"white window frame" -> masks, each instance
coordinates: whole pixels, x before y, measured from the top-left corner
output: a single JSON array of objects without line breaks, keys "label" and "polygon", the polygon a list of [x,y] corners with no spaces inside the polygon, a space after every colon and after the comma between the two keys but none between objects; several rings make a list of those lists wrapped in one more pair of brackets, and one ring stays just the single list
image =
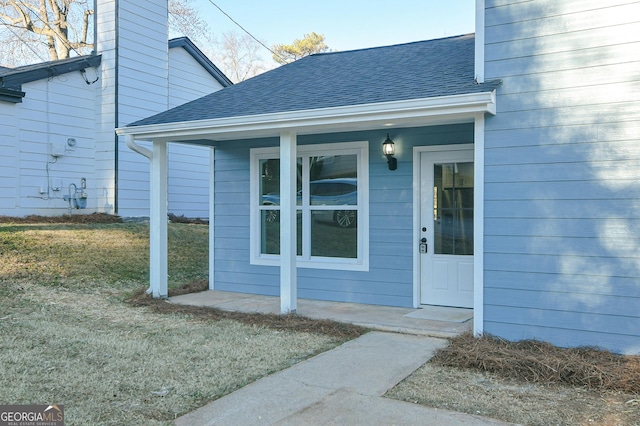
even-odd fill
[{"label": "white window frame", "polygon": [[[297,267],[306,268],[342,270],[369,271],[369,176],[368,141],[303,145],[297,145],[297,157],[345,155],[357,155],[358,203],[357,210],[357,258],[318,257],[310,255],[311,239],[310,215],[306,214],[308,210],[315,209],[321,206],[302,206],[303,216],[302,230],[303,240],[303,255],[296,258]],[[261,253],[260,175],[259,161],[263,159],[279,159],[279,147],[255,148],[250,150],[250,263],[256,265],[280,266],[280,255],[268,254]],[[303,173],[303,188],[308,187],[309,181],[308,173]]]}]

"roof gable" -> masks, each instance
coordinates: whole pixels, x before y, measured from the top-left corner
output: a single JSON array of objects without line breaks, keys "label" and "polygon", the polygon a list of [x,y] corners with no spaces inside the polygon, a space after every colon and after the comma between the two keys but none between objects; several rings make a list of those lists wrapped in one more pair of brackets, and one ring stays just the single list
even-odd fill
[{"label": "roof gable", "polygon": [[187,37],[182,37],[169,40],[169,49],[181,47],[185,49],[196,61],[224,87],[233,85],[233,83],[201,50]]},{"label": "roof gable", "polygon": [[158,124],[317,109],[446,96],[493,91],[499,82],[486,82],[478,85],[474,80],[474,55],[475,49],[474,34],[391,46],[343,52],[336,52],[312,55],[275,69],[181,106],[131,124],[130,126]]}]

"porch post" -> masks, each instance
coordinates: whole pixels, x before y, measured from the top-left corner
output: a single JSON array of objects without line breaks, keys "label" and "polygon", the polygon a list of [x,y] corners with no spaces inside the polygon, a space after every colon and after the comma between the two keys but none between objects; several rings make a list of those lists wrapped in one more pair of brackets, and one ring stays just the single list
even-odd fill
[{"label": "porch post", "polygon": [[296,264],[297,246],[296,242],[297,234],[296,205],[297,159],[296,148],[297,140],[295,132],[281,132],[280,137],[280,255],[280,291],[281,313],[285,314],[295,312],[297,308],[297,279]]},{"label": "porch post", "polygon": [[153,141],[151,164],[150,219],[150,291],[154,298],[168,298],[167,282],[168,270],[167,207],[168,196],[167,192],[168,182],[168,172],[167,143]]},{"label": "porch post", "polygon": [[484,133],[485,127],[484,118],[484,113],[476,113],[474,123],[474,228],[474,278],[473,331],[475,336],[479,336],[483,333],[484,311],[484,299],[483,295],[484,289],[484,183],[485,179],[484,172],[484,165],[485,161],[484,156]]},{"label": "porch post", "polygon": [[209,188],[209,265],[209,290],[215,290],[215,285],[214,275],[215,269],[215,233],[214,235],[215,227],[215,147],[210,147]]}]

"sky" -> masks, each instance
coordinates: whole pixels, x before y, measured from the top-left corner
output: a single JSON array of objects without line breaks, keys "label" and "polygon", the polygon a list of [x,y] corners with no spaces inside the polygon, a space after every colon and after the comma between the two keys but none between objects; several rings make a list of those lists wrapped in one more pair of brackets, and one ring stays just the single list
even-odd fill
[{"label": "sky", "polygon": [[[474,32],[475,0],[325,0],[321,1],[307,0],[211,0],[247,30],[269,47],[275,44],[289,44],[308,33],[315,32],[325,36],[325,41],[331,50],[341,51],[396,44],[465,34]],[[196,0],[193,4],[211,26],[215,36],[230,30],[243,32],[208,0]]]}]

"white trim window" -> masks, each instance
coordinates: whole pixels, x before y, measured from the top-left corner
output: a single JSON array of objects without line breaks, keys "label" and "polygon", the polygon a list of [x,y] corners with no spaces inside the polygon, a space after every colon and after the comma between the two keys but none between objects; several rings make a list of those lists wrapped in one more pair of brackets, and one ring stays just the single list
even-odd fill
[{"label": "white trim window", "polygon": [[[342,143],[297,146],[297,266],[312,268],[368,271],[369,246],[368,177],[368,141]],[[250,200],[251,214],[251,264],[279,266],[280,234],[280,173],[279,147],[252,149],[250,169],[251,177]]]}]

